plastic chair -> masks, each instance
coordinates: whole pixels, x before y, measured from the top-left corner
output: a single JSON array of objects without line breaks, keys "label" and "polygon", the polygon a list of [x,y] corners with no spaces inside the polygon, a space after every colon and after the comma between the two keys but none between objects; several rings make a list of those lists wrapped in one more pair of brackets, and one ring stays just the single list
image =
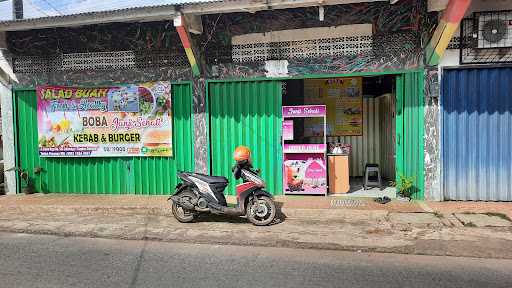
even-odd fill
[{"label": "plastic chair", "polygon": [[[379,166],[378,164],[370,163],[369,163],[365,165],[365,173],[364,190],[368,190],[368,187],[377,187],[382,188],[381,183],[381,176]],[[375,176],[371,177],[370,173],[375,174],[377,174]]]}]

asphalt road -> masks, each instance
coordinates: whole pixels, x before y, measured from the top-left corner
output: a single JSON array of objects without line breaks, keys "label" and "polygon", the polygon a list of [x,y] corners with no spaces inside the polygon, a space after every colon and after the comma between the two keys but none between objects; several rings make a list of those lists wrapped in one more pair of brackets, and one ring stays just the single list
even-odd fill
[{"label": "asphalt road", "polygon": [[157,242],[75,238],[21,234],[0,233],[0,287],[49,287],[53,288],[66,287],[228,287],[379,287],[437,287],[512,287],[512,260],[479,259],[385,254],[370,254],[335,251],[201,245]]}]

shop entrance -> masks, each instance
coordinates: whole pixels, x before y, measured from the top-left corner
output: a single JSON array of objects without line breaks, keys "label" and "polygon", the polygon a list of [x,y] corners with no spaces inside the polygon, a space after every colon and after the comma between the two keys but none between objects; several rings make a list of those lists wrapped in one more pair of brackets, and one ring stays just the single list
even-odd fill
[{"label": "shop entrance", "polygon": [[[323,143],[325,132],[327,143],[326,172],[329,194],[365,197],[396,197],[396,188],[392,184],[396,178],[396,148],[396,78],[395,74],[378,76],[287,80],[283,82],[282,106],[325,105],[326,111],[326,126],[321,118],[293,118],[293,136],[288,135],[285,142],[291,144],[312,144]],[[315,182],[307,177],[307,167],[308,160],[304,159],[302,164],[295,160],[285,163],[285,177],[291,178],[284,182],[285,193],[292,194],[297,191],[304,191],[308,189],[308,182]],[[300,189],[296,188],[301,182],[304,187]]]},{"label": "shop entrance", "polygon": [[[424,71],[412,71],[401,74],[358,77],[349,77],[305,79],[228,80],[210,81],[207,88],[208,97],[209,125],[210,174],[226,176],[230,181],[229,191],[233,191],[237,181],[232,177],[230,169],[233,163],[232,153],[238,145],[249,146],[253,152],[254,167],[261,169],[263,178],[267,181],[267,190],[275,195],[289,194],[285,184],[288,178],[298,176],[284,170],[284,164],[288,159],[314,163],[315,173],[327,168],[328,159],[303,159],[295,157],[285,158],[283,142],[291,136],[283,132],[283,127],[293,127],[293,139],[287,143],[316,144],[324,140],[315,127],[316,121],[324,121],[323,115],[306,120],[297,119],[297,124],[287,126],[289,118],[283,120],[283,110],[288,106],[313,105],[326,105],[325,118],[330,127],[326,130],[326,142],[338,146],[337,151],[327,150],[329,154],[351,147],[345,159],[349,189],[340,195],[369,197],[396,196],[396,190],[390,183],[403,177],[412,183],[410,190],[414,199],[423,199],[424,183]],[[376,164],[381,177],[381,187],[369,186],[367,190],[363,189],[367,164]],[[325,191],[328,179],[327,174],[323,179],[311,181],[315,192]],[[304,195],[308,192],[300,186],[300,180],[292,188]],[[292,147],[311,149],[323,145],[296,145]],[[343,190],[329,189],[328,194],[337,193]],[[305,154],[319,154],[315,151],[307,150]]]}]

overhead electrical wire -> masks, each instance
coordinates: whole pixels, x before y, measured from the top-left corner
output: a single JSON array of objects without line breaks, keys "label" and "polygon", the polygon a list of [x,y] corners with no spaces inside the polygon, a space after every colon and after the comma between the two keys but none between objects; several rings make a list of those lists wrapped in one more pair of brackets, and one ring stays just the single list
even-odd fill
[{"label": "overhead electrical wire", "polygon": [[55,11],[60,15],[64,14],[63,13],[54,7],[50,2],[46,0],[41,0],[44,2],[51,8]]},{"label": "overhead electrical wire", "polygon": [[171,0],[95,0],[97,1],[85,0],[81,1],[77,0],[64,0],[58,1],[58,5],[55,3],[50,3],[54,0],[41,0],[36,3],[32,0],[24,0],[28,5],[41,14],[47,17],[56,16],[52,11],[53,11],[59,15],[66,15],[90,12],[97,12],[142,7],[149,7],[154,6],[175,4],[181,1]]},{"label": "overhead electrical wire", "polygon": [[47,13],[32,2],[32,0],[26,0],[26,3],[30,6],[36,10],[40,13],[48,17],[52,16],[51,15]]},{"label": "overhead electrical wire", "polygon": [[[66,1],[59,1],[60,6],[53,5],[48,2],[52,0],[41,0],[48,4],[52,9],[62,14],[71,14],[87,12],[92,12],[113,10],[129,8],[142,7],[146,7],[164,5],[174,3],[177,1],[147,0],[121,0],[87,1],[89,0],[81,1],[72,0]],[[76,9],[77,6],[80,9]]]}]

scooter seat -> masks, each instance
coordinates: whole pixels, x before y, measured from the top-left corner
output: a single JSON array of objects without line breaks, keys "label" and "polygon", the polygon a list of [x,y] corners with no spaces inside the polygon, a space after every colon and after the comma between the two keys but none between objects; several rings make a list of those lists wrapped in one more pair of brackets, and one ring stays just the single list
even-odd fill
[{"label": "scooter seat", "polygon": [[228,179],[226,177],[220,176],[212,176],[203,174],[195,173],[190,176],[195,177],[209,184],[216,183],[228,183]]}]

